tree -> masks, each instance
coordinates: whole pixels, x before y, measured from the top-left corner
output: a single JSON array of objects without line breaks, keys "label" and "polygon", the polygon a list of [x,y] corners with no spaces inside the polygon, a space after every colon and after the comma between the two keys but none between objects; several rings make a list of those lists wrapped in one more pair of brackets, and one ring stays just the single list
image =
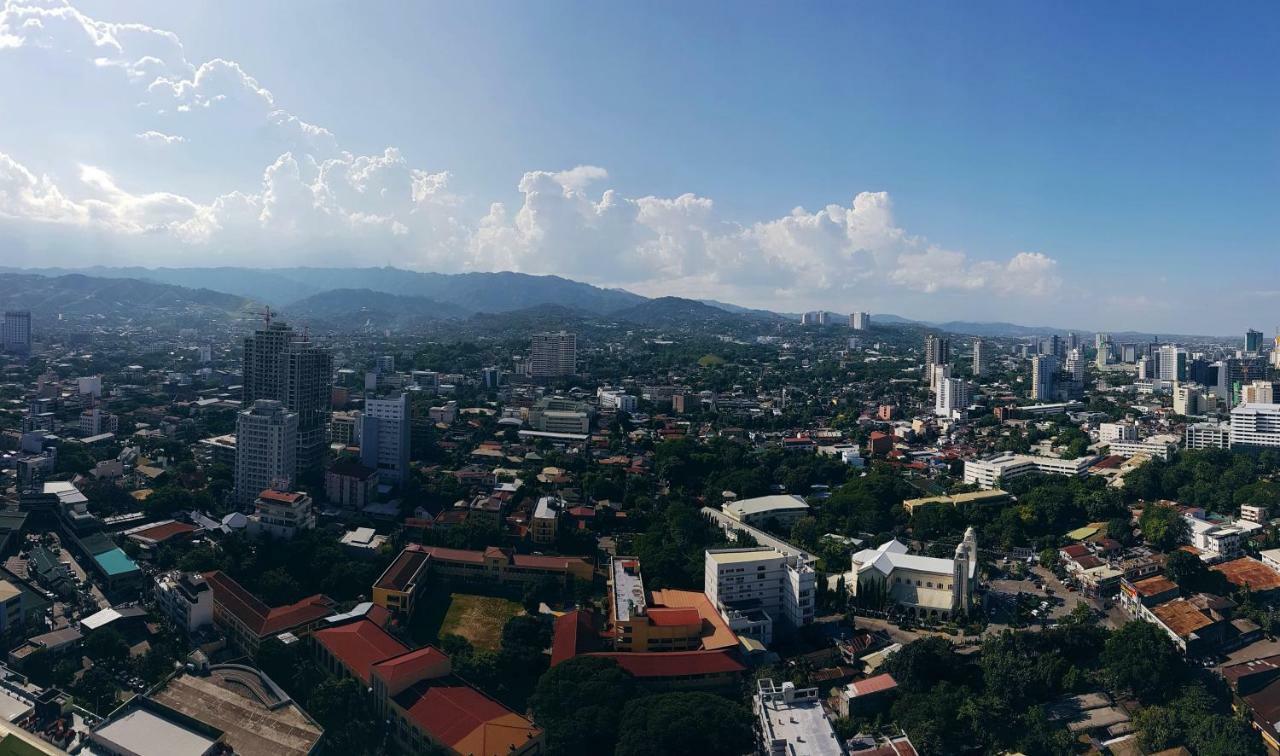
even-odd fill
[{"label": "tree", "polygon": [[379,751],[380,730],[376,717],[369,704],[369,698],[359,682],[353,678],[327,678],[314,689],[308,699],[307,710],[325,730],[325,752],[336,754],[375,753]]},{"label": "tree", "polygon": [[1162,551],[1171,551],[1186,540],[1188,532],[1188,526],[1186,522],[1174,508],[1168,505],[1159,503],[1148,503],[1144,508],[1139,523],[1144,539],[1152,546]]},{"label": "tree", "polygon": [[917,640],[905,646],[886,660],[885,669],[898,683],[900,689],[907,692],[927,690],[940,681],[958,679],[962,671],[962,660],[955,652],[949,640],[936,636],[929,636]]},{"label": "tree", "polygon": [[259,579],[257,592],[265,603],[272,606],[288,604],[298,600],[301,595],[301,589],[297,581],[286,571],[282,567],[264,572]]},{"label": "tree", "polygon": [[1117,517],[1108,521],[1106,528],[1107,536],[1112,539],[1117,541],[1123,546],[1128,547],[1134,545],[1133,531],[1128,517]]},{"label": "tree", "polygon": [[611,744],[617,741],[618,721],[623,705],[634,696],[635,679],[610,659],[587,656],[579,656],[556,665],[541,676],[529,702],[535,719],[547,732],[547,753],[552,756],[588,753],[599,750],[601,744]]},{"label": "tree", "polygon": [[619,734],[615,756],[662,756],[675,753],[694,753],[706,756],[736,756],[751,751],[754,741],[752,717],[746,707],[728,699],[708,693],[667,693],[634,699],[625,705],[619,727]]},{"label": "tree", "polygon": [[1101,658],[1109,682],[1114,689],[1130,691],[1145,703],[1159,702],[1174,690],[1182,663],[1176,648],[1165,633],[1154,624],[1140,621],[1126,623],[1105,642]]},{"label": "tree", "polygon": [[1164,572],[1165,577],[1178,584],[1184,593],[1204,592],[1222,595],[1230,590],[1230,584],[1222,574],[1209,569],[1202,560],[1195,555],[1182,550],[1177,550],[1168,555]]},{"label": "tree", "polygon": [[83,644],[83,653],[96,663],[104,661],[121,661],[129,655],[129,647],[123,636],[113,628],[108,627],[96,631],[90,634]]},{"label": "tree", "polygon": [[966,750],[964,746],[972,740],[969,723],[963,713],[973,693],[965,688],[945,681],[930,688],[904,694],[896,701],[891,710],[894,719],[906,732],[919,752],[925,756],[940,756]]}]

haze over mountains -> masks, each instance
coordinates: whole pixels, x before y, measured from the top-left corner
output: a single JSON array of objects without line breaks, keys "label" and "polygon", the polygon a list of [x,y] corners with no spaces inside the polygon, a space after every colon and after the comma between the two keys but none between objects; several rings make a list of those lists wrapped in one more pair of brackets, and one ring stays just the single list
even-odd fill
[{"label": "haze over mountains", "polygon": [[[391,267],[369,268],[158,268],[97,266],[79,269],[51,268],[0,268],[0,305],[52,315],[60,313],[120,315],[185,307],[239,313],[266,305],[288,317],[336,326],[359,324],[375,328],[408,329],[418,323],[533,310],[542,317],[554,315],[606,316],[614,320],[655,327],[679,327],[697,323],[727,326],[736,323],[794,320],[797,315],[759,310],[711,300],[698,301],[676,297],[647,298],[624,290],[599,287],[557,276],[542,276],[511,272],[446,274],[412,271]],[[945,331],[985,337],[1028,337],[1064,332],[1069,329],[998,322],[924,322],[890,314],[873,314],[874,323],[925,325]]]}]

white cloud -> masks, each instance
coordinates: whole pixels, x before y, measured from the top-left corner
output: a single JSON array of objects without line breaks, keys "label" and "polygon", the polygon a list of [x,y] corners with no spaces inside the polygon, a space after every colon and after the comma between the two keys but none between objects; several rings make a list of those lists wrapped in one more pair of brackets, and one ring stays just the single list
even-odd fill
[{"label": "white cloud", "polygon": [[150,130],[135,134],[135,137],[145,142],[165,145],[180,144],[185,142],[187,138],[177,135],[172,135],[153,130]]},{"label": "white cloud", "polygon": [[[335,134],[290,112],[269,89],[235,61],[218,58],[202,63],[190,62],[177,35],[143,25],[98,22],[64,3],[7,0],[0,12],[0,101],[9,98],[38,122],[83,124],[85,139],[62,139],[68,145],[56,155],[0,122],[0,229],[72,264],[99,261],[104,240],[139,264],[175,264],[174,249],[227,263],[391,263],[434,270],[501,269],[554,273],[643,291],[764,303],[845,301],[856,297],[978,292],[998,297],[1050,297],[1059,285],[1056,261],[1042,253],[1024,252],[1005,260],[980,260],[912,234],[898,225],[888,193],[863,191],[850,202],[744,224],[721,219],[711,199],[695,195],[628,197],[601,185],[610,177],[604,168],[588,165],[525,173],[518,183],[518,203],[491,202],[483,212],[451,190],[451,173],[414,167],[394,146],[372,156],[344,152]],[[71,72],[44,89],[63,93],[62,110],[23,89],[22,77],[31,70]],[[219,178],[216,190],[207,192],[186,182],[203,174]],[[79,143],[99,154],[74,154]]]}]

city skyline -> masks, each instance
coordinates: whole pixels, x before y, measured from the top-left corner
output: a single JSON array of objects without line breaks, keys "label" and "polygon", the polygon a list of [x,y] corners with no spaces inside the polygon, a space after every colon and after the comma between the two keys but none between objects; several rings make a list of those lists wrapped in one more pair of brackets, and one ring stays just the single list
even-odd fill
[{"label": "city skyline", "polygon": [[1265,5],[1227,19],[1197,6],[1033,8],[1008,4],[911,10],[863,6],[793,9],[784,17],[744,7],[729,22],[715,9],[664,8],[665,14],[580,5],[311,8],[300,24],[293,8],[243,5],[8,1],[0,13],[0,97],[25,116],[0,122],[0,248],[11,265],[394,265],[423,271],[506,270],[558,275],[653,296],[669,294],[783,311],[888,312],[922,320],[1003,321],[1074,328],[1217,334],[1273,330],[1266,312],[1280,296],[1254,274],[1271,266],[1276,227],[1266,206],[1277,190],[1275,104],[1259,97],[1278,61],[1264,34],[1277,12]]}]

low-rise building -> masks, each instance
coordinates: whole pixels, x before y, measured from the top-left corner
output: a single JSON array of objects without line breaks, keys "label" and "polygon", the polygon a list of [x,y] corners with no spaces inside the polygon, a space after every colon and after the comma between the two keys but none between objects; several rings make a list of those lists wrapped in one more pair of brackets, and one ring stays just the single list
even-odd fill
[{"label": "low-rise building", "polygon": [[530,539],[537,544],[550,544],[555,542],[557,535],[559,518],[564,508],[564,502],[557,497],[549,496],[543,496],[538,500],[530,521]]},{"label": "low-rise building", "polygon": [[791,754],[805,754],[809,756],[840,756],[846,752],[823,708],[822,697],[817,688],[798,689],[791,681],[776,685],[772,679],[765,678],[758,681],[752,706],[758,721],[761,743],[761,752],[774,755]]},{"label": "low-rise building", "polygon": [[315,529],[316,519],[312,507],[311,497],[303,492],[291,492],[268,489],[261,492],[254,502],[255,512],[248,516],[248,533],[254,537],[264,535],[279,539],[290,540],[300,531]]},{"label": "low-rise building", "polygon": [[1009,453],[1005,453],[981,459],[964,460],[964,482],[986,488],[998,488],[1000,484],[1028,474],[1060,475],[1074,477],[1083,477],[1098,458],[1094,456],[1087,456],[1069,460],[1061,458]]},{"label": "low-rise building", "polygon": [[263,640],[287,632],[297,636],[305,635],[327,617],[334,613],[335,601],[321,594],[313,595],[287,605],[271,607],[252,594],[227,574],[219,570],[202,574],[213,593],[213,621],[226,635],[231,645],[245,653],[255,654]]},{"label": "low-rise building", "polygon": [[330,466],[325,475],[325,496],[327,501],[347,509],[361,510],[375,499],[379,481],[377,470],[363,465],[356,461],[339,461]]},{"label": "low-rise building", "polygon": [[778,494],[753,498],[727,503],[722,508],[724,513],[738,522],[754,526],[761,526],[773,519],[782,527],[786,528],[809,513],[810,508],[803,498],[797,495]]},{"label": "low-rise building", "polygon": [[186,633],[190,633],[213,623],[213,610],[214,600],[213,593],[204,577],[197,573],[170,572],[156,576],[154,594],[159,612],[175,626]]}]

